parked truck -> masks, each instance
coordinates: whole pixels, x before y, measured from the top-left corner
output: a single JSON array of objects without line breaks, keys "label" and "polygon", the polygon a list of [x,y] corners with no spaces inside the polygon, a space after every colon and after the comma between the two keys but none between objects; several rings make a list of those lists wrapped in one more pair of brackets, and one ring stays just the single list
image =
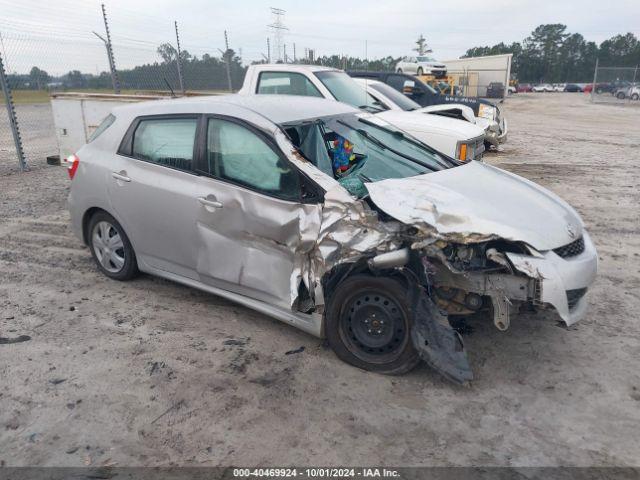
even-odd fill
[{"label": "parked truck", "polygon": [[395,110],[379,102],[345,72],[337,69],[311,65],[271,64],[249,65],[243,85],[238,94],[243,95],[255,95],[278,94],[318,97],[342,102],[371,113],[392,125],[407,132],[436,150],[461,161],[480,160],[483,154],[485,130],[470,122],[453,118],[447,118],[441,115],[426,115],[422,112]]}]

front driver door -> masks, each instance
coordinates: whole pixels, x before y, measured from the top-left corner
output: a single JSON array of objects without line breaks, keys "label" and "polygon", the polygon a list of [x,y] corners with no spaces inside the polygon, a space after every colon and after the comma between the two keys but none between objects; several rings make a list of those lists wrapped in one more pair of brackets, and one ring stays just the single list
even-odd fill
[{"label": "front driver door", "polygon": [[311,250],[317,238],[321,209],[319,203],[303,203],[301,199],[301,182],[309,182],[283,156],[267,135],[249,125],[227,118],[208,118],[206,129],[206,147],[201,158],[198,199],[200,203],[197,226],[199,243],[197,269],[200,280],[213,286],[245,295],[288,309],[297,293],[300,283],[298,272],[305,255]]}]

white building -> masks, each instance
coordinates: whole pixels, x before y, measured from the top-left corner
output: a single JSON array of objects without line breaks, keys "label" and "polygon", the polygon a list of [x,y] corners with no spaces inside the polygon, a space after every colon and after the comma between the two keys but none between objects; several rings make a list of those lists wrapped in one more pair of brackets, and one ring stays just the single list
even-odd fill
[{"label": "white building", "polygon": [[503,54],[499,55],[465,58],[444,61],[447,67],[448,74],[457,78],[457,84],[461,85],[465,94],[469,95],[486,96],[486,90],[490,83],[497,82],[504,84],[506,97],[511,71],[512,54]]}]

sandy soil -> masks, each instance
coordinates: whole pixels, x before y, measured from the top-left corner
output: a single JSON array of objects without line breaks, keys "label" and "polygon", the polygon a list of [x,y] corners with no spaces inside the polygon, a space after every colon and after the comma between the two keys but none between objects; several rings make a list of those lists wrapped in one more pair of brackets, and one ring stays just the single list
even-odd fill
[{"label": "sandy soil", "polygon": [[[487,160],[542,184],[566,198],[582,215],[601,255],[600,274],[590,294],[591,307],[587,317],[572,328],[564,328],[552,314],[521,315],[504,334],[496,330],[488,319],[477,319],[466,341],[477,380],[468,389],[451,385],[424,366],[400,378],[365,373],[340,362],[319,340],[220,298],[146,275],[130,283],[111,282],[96,271],[87,249],[71,235],[64,206],[68,182],[64,170],[52,168],[0,177],[0,337],[30,336],[30,340],[0,346],[0,461],[8,465],[183,465],[382,464],[391,466],[422,465],[640,465],[640,375],[638,368],[640,353],[640,214],[640,154],[640,109],[588,104],[583,94],[551,94],[543,96],[519,95],[505,103],[512,133],[502,153],[488,155]],[[304,346],[302,353],[285,354]]]}]

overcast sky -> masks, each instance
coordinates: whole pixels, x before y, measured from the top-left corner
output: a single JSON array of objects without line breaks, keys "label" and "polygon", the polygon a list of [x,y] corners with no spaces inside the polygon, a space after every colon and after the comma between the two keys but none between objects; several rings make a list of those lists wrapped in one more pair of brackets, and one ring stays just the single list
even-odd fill
[{"label": "overcast sky", "polygon": [[[117,65],[123,69],[142,62],[157,60],[156,45],[168,41],[175,43],[172,21],[177,20],[180,28],[182,47],[197,55],[205,53],[216,54],[224,45],[223,30],[229,31],[230,47],[241,51],[246,64],[266,53],[266,38],[273,35],[267,25],[273,22],[270,6],[285,9],[284,23],[289,29],[284,36],[288,55],[292,56],[295,42],[298,57],[303,55],[305,47],[314,48],[319,55],[339,53],[372,58],[388,55],[399,56],[409,54],[416,38],[423,33],[436,57],[443,60],[457,58],[470,47],[521,40],[541,23],[564,23],[570,32],[577,32],[598,43],[614,34],[632,32],[640,37],[640,0],[554,0],[460,0],[449,2],[422,0],[393,1],[335,0],[308,1],[280,0],[267,1],[253,0],[220,1],[216,0],[104,0],[110,20]],[[23,0],[0,0],[0,31],[3,51],[10,71],[23,71],[36,64],[55,74],[74,69],[92,72],[108,69],[103,45],[91,32],[104,33],[99,0],[63,0],[49,1]]]}]

